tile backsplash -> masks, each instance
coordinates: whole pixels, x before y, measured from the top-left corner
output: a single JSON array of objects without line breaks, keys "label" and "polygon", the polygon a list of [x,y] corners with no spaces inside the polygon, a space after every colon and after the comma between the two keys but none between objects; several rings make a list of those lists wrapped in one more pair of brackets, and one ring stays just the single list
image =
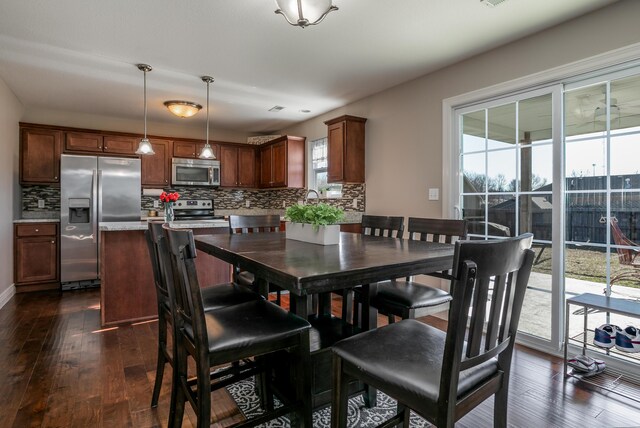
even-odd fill
[{"label": "tile backsplash", "polygon": [[[308,189],[279,189],[271,190],[215,189],[199,187],[177,187],[172,189],[180,193],[182,199],[213,199],[216,210],[220,210],[227,214],[231,211],[240,210],[244,213],[249,213],[253,210],[257,211],[268,210],[282,210],[283,206],[290,206],[305,198]],[[54,213],[59,217],[60,205],[60,188],[47,186],[22,186],[22,206],[23,218],[36,218]],[[365,184],[345,184],[343,188],[343,198],[322,199],[322,202],[341,207],[347,212],[365,212]],[[154,210],[153,203],[158,197],[141,195],[141,211]],[[38,200],[45,200],[45,208],[38,208]],[[358,199],[357,208],[353,208],[353,199]],[[245,207],[248,200],[250,207]]]}]

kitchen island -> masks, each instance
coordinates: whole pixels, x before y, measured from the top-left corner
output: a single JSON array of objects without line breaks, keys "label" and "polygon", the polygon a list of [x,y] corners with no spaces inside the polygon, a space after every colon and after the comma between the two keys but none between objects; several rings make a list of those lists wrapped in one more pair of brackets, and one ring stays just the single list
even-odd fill
[{"label": "kitchen island", "polygon": [[[156,294],[148,249],[144,233],[148,226],[146,220],[137,222],[103,222],[99,224],[100,237],[101,316],[101,325],[106,327],[129,322],[138,322],[156,318],[157,312]],[[230,265],[198,250],[196,261],[196,265],[201,285],[211,285],[229,282],[231,275]],[[174,227],[193,229],[194,235],[219,234],[229,234],[228,222],[224,220],[202,220],[198,221],[180,221],[170,223]]]}]

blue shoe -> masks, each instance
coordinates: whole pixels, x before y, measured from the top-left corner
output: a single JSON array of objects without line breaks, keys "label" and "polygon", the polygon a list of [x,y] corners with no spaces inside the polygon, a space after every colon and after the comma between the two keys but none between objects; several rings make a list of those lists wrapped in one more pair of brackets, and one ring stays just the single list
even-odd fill
[{"label": "blue shoe", "polygon": [[599,327],[595,328],[595,332],[593,342],[596,346],[604,348],[612,348],[615,344],[616,338],[618,332],[622,332],[621,328],[616,325],[610,324],[604,324]]},{"label": "blue shoe", "polygon": [[640,352],[640,332],[635,327],[629,326],[623,330],[616,333],[615,346],[618,350],[625,352],[632,353],[636,353]]}]

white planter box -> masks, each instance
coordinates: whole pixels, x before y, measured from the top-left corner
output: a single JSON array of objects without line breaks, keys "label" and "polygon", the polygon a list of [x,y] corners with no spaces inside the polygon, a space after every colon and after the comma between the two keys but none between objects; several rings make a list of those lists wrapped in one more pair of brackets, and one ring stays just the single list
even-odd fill
[{"label": "white planter box", "polygon": [[313,226],[310,224],[287,222],[286,227],[286,238],[296,240],[322,245],[334,245],[339,243],[340,237],[340,225],[320,226],[318,230],[314,231]]}]

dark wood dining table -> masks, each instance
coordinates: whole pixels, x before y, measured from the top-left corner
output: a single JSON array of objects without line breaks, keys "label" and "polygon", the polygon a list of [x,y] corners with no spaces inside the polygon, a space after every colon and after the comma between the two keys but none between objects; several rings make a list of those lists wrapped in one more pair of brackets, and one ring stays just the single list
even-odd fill
[{"label": "dark wood dining table", "polygon": [[[312,341],[312,353],[325,351],[324,356],[317,358],[313,380],[324,385],[314,385],[314,407],[320,407],[330,402],[330,374],[322,371],[331,370],[329,346],[337,340],[360,331],[377,328],[377,311],[368,304],[377,292],[377,283],[394,278],[445,271],[452,267],[454,246],[449,244],[371,236],[342,232],[339,244],[325,246],[287,239],[284,233],[267,233],[194,236],[197,249],[254,274],[261,293],[266,296],[270,283],[290,292],[290,311],[307,319],[314,318],[319,326],[322,319],[331,319],[328,329],[330,339],[320,337],[316,341],[316,350]],[[330,292],[354,287],[362,285],[362,318],[360,328],[355,328],[340,320],[342,326],[336,327],[335,319],[331,317]],[[312,307],[313,296],[320,296],[318,308]],[[370,394],[367,402],[376,401]]]}]

